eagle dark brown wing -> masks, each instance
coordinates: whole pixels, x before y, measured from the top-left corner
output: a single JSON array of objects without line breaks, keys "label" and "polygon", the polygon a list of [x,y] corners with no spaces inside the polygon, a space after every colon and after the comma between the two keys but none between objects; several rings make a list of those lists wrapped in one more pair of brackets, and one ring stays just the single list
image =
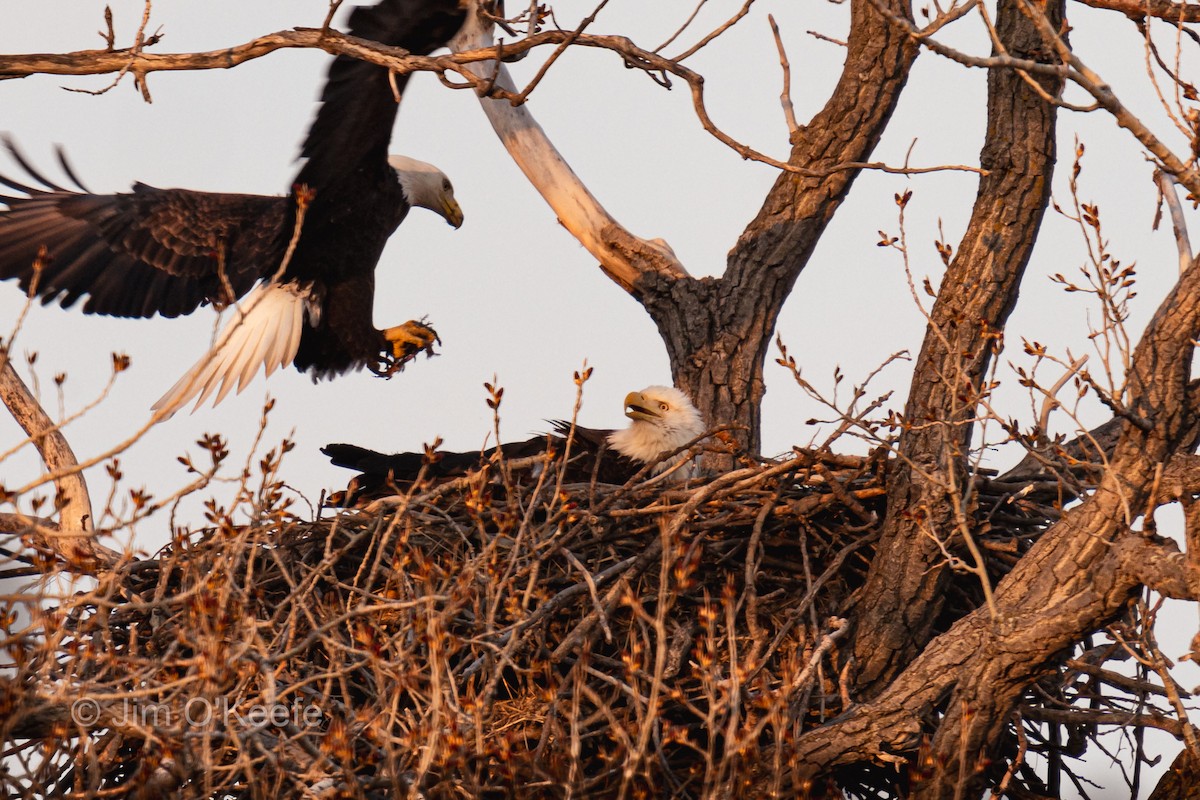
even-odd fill
[{"label": "eagle dark brown wing", "polygon": [[[405,73],[390,74],[388,69],[342,54],[332,62],[321,96],[321,104],[302,147],[301,156],[307,160],[294,183],[317,187],[333,186],[349,178],[354,180],[359,169],[374,171],[385,167],[399,100],[411,75]],[[464,22],[465,11],[458,0],[392,0],[354,9],[348,20],[349,32],[353,36],[386,45],[404,48],[413,54],[424,55],[447,44]]]},{"label": "eagle dark brown wing", "polygon": [[[608,443],[613,429],[596,429],[576,425],[573,430],[571,451],[568,456],[568,467],[566,479],[571,482],[590,482],[594,480],[601,483],[624,485],[646,465],[629,458],[612,449]],[[572,429],[571,423],[564,420],[552,420],[551,424],[556,435],[562,438],[564,444]]]},{"label": "eagle dark brown wing", "polygon": [[451,451],[435,451],[432,458],[421,452],[386,454],[355,445],[340,443],[329,444],[321,448],[321,452],[330,458],[333,465],[358,471],[370,479],[371,486],[392,481],[400,485],[412,484],[422,473],[431,480],[459,477],[493,460],[499,449],[508,460],[538,455],[547,451],[547,436],[538,436],[523,442],[507,443],[499,447],[478,451],[455,452]]},{"label": "eagle dark brown wing", "polygon": [[[223,397],[234,384],[241,388],[259,366],[268,371],[287,362],[319,379],[362,367],[395,369],[403,360],[394,337],[409,334],[408,324],[381,331],[373,326],[374,271],[385,245],[412,205],[387,153],[399,97],[409,76],[341,55],[332,64],[319,108],[301,152],[306,161],[292,183],[292,196],[280,198],[159,189],[139,184],[126,194],[98,195],[59,186],[41,176],[8,142],[10,152],[36,185],[0,178],[0,280],[15,278],[44,301],[70,306],[84,298],[85,312],[138,317],[187,314],[203,303],[226,303],[250,291],[258,280],[277,274],[298,219],[298,186],[313,191],[295,247],[278,281],[263,283],[259,302],[224,330],[212,350],[154,406],[164,419],[196,395]],[[350,14],[351,34],[424,55],[447,43],[466,17],[462,0],[385,0]]]},{"label": "eagle dark brown wing", "polygon": [[336,492],[330,496],[330,504],[337,506],[348,506],[365,501],[408,491],[419,478],[431,484],[439,484],[481,469],[495,460],[499,450],[507,461],[544,454],[551,443],[558,441],[554,436],[538,436],[523,442],[508,443],[482,451],[436,451],[432,457],[423,452],[410,452],[386,454],[355,445],[340,443],[329,444],[321,448],[321,452],[330,458],[333,465],[354,470],[360,473],[352,479],[344,492]]},{"label": "eagle dark brown wing", "polygon": [[0,211],[0,279],[18,279],[22,288],[30,292],[41,251],[46,253],[36,277],[35,294],[47,303],[56,301],[67,308],[86,296],[84,312],[125,317],[176,316],[189,313],[204,302],[225,303],[247,292],[258,278],[274,273],[286,249],[287,198],[160,189],[138,183],[130,193],[100,195],[71,191],[41,180],[42,187],[31,187],[1,176],[0,183],[25,196],[0,195],[6,210]]},{"label": "eagle dark brown wing", "polygon": [[[398,493],[409,489],[419,476],[435,484],[476,471],[495,460],[499,450],[507,462],[540,455],[551,449],[557,460],[551,464],[551,469],[559,469],[565,452],[570,423],[552,420],[555,432],[481,451],[458,452],[437,451],[431,460],[425,453],[413,452],[385,454],[352,444],[330,444],[320,449],[335,465],[360,472],[350,483],[347,491],[333,496],[333,505],[344,505]],[[607,446],[610,431],[576,426],[563,477],[565,482],[576,484],[593,482],[621,485],[627,482],[645,466],[616,452]]]}]

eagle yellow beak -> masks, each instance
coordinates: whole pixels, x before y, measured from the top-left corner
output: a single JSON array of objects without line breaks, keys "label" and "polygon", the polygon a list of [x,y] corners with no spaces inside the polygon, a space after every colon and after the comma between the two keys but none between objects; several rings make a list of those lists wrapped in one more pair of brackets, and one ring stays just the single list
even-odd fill
[{"label": "eagle yellow beak", "polygon": [[463,224],[464,219],[464,215],[457,201],[453,197],[447,196],[442,198],[442,215],[450,225],[457,229]]},{"label": "eagle yellow beak", "polygon": [[631,392],[624,398],[625,415],[631,419],[638,420],[652,421],[659,418],[659,414],[655,408],[655,404],[650,402],[639,392]]}]

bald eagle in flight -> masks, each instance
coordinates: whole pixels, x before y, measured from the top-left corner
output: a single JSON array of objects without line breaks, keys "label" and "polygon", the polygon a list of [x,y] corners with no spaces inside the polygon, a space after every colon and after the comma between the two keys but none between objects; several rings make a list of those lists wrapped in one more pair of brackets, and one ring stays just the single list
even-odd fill
[{"label": "bald eagle in flight", "polygon": [[[321,448],[334,465],[359,471],[342,502],[394,493],[400,488],[410,485],[421,476],[434,482],[460,476],[502,458],[508,461],[552,452],[557,458],[567,457],[565,481],[624,484],[649,465],[648,477],[674,468],[668,479],[680,482],[696,475],[696,465],[687,452],[671,455],[703,434],[706,428],[699,412],[684,391],[669,386],[652,386],[625,396],[625,415],[631,420],[628,428],[613,430],[585,428],[562,421],[553,422],[555,433],[476,452],[401,453],[388,455],[350,444],[331,444]],[[566,440],[574,432],[569,452]]]},{"label": "bald eagle in flight", "polygon": [[[400,96],[409,76],[341,55],[331,65],[319,108],[301,151],[304,162],[288,196],[278,197],[157,188],[136,182],[129,194],[88,194],[60,155],[65,172],[81,191],[64,188],[44,178],[9,144],[15,159],[40,187],[0,177],[0,183],[23,196],[0,197],[0,279],[18,279],[23,289],[67,308],[84,297],[83,312],[124,317],[179,316],[209,303],[221,308],[245,296],[211,351],[154,406],[161,417],[169,416],[199,394],[197,406],[216,390],[218,403],[236,384],[240,391],[261,365],[268,372],[291,363],[317,380],[364,367],[386,375],[436,340],[431,329],[415,321],[381,331],[372,326],[374,271],[386,242],[413,206],[431,209],[456,228],[464,221],[448,178],[429,164],[387,153]],[[350,16],[351,35],[425,55],[450,41],[466,17],[457,0],[384,0],[373,7],[357,7]],[[296,224],[303,198],[302,224]]]}]

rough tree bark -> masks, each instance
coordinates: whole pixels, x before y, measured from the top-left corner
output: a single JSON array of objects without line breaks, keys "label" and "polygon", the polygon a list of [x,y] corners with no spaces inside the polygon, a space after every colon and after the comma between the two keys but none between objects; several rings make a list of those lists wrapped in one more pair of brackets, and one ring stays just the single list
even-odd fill
[{"label": "rough tree bark", "polygon": [[[918,50],[912,39],[889,24],[868,0],[853,0],[845,65],[836,88],[823,109],[794,134],[788,163],[818,173],[817,177],[781,172],[755,219],[751,221],[730,253],[723,277],[661,281],[650,276],[638,285],[636,295],[655,321],[665,342],[675,383],[689,391],[711,421],[740,423],[748,429],[741,443],[754,453],[759,450],[764,361],[780,311],[827,225],[847,195],[860,170],[837,168],[843,164],[864,161],[875,148],[896,106]],[[908,2],[888,2],[891,12],[910,17]]]},{"label": "rough tree bark", "polygon": [[[759,452],[764,361],[780,311],[830,219],[845,198],[860,169],[840,166],[864,161],[876,146],[896,105],[918,50],[915,42],[880,15],[870,0],[852,0],[846,61],[838,85],[821,112],[794,134],[788,163],[806,173],[781,173],[755,219],[750,223],[729,255],[725,274],[719,278],[692,278],[664,244],[636,238],[609,217],[566,165],[524,107],[515,108],[505,100],[481,98],[486,113],[507,149],[562,222],[601,263],[602,270],[644,306],[657,325],[669,355],[673,382],[688,392],[710,424],[740,424],[734,436],[748,452]],[[459,51],[487,46],[491,41],[486,25],[466,32],[451,48]],[[482,62],[469,68],[511,90],[506,69]],[[732,455],[708,454],[708,465],[723,470],[732,466]],[[893,0],[885,4],[893,14],[911,17],[907,0]]]},{"label": "rough tree bark", "polygon": [[[940,287],[911,384],[899,443],[897,467],[889,482],[888,513],[860,607],[854,652],[859,689],[869,696],[883,688],[930,639],[944,601],[946,560],[940,546],[960,534],[955,495],[965,487],[966,460],[985,375],[1018,292],[1048,203],[1055,156],[1055,107],[1045,100],[1015,70],[991,70],[988,81],[988,127],[980,165],[989,172],[981,178],[971,220]],[[1055,56],[1017,0],[1000,0],[996,28],[1005,49],[1015,56],[1052,63]],[[1057,27],[1063,19],[1063,1],[1046,4],[1046,13]],[[1059,94],[1062,82],[1040,77],[1039,84],[1050,97]]]},{"label": "rough tree bark", "polygon": [[1188,452],[1196,446],[1196,416],[1188,386],[1194,339],[1200,330],[1200,271],[1194,263],[1163,303],[1134,354],[1131,378],[1130,414],[1147,427],[1126,421],[1107,470],[1095,492],[1046,532],[997,588],[994,609],[982,606],[936,638],[874,698],[854,708],[845,718],[801,737],[797,758],[799,772],[810,775],[833,764],[866,760],[891,751],[912,750],[923,729],[922,714],[935,707],[946,710],[932,741],[935,774],[917,789],[915,798],[979,797],[991,776],[987,759],[989,748],[1004,731],[1019,694],[1037,677],[1047,660],[1117,614],[1150,573],[1183,572],[1176,586],[1155,585],[1168,594],[1194,600],[1200,595],[1193,568],[1185,569],[1175,544],[1129,528],[1148,506],[1158,466],[1175,453]]}]

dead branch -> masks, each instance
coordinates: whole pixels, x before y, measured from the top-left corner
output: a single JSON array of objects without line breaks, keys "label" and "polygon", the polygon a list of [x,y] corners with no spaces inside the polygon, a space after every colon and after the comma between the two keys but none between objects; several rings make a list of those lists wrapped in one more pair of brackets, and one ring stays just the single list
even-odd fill
[{"label": "dead branch", "polygon": [[780,100],[789,132],[790,137],[795,137],[800,129],[799,124],[796,119],[791,94],[791,73],[790,66],[780,32],[777,23],[772,15],[768,15],[768,19],[776,44],[779,53],[780,63],[783,79]]},{"label": "dead branch", "polygon": [[1163,199],[1169,210],[1171,221],[1179,255],[1179,268],[1180,274],[1191,265],[1193,259],[1192,250],[1186,224],[1186,219],[1173,182],[1161,171],[1155,170],[1155,178]]},{"label": "dead branch", "polygon": [[1200,22],[1200,7],[1193,3],[1174,3],[1167,0],[1079,0],[1084,4],[1094,8],[1117,11],[1135,20],[1141,20],[1148,16],[1174,23],[1191,23]]},{"label": "dead branch", "polygon": [[56,507],[60,523],[54,531],[29,520],[39,542],[56,554],[72,568],[94,569],[97,564],[115,564],[116,554],[95,543],[92,511],[86,483],[72,449],[63,434],[45,412],[16,372],[6,350],[0,350],[0,399],[36,447],[48,472],[55,474]]},{"label": "dead branch", "polygon": [[[526,107],[514,106],[505,100],[481,94],[480,102],[493,127],[518,166],[555,212],[561,223],[598,259],[605,274],[631,293],[647,272],[673,278],[686,276],[686,271],[665,242],[637,238],[613,219],[567,164]],[[460,56],[465,52],[495,51],[492,45],[491,23],[476,13],[470,15],[464,28],[451,44],[451,49]],[[514,94],[516,89],[504,65],[495,60],[469,63],[466,67],[478,81]]]}]

